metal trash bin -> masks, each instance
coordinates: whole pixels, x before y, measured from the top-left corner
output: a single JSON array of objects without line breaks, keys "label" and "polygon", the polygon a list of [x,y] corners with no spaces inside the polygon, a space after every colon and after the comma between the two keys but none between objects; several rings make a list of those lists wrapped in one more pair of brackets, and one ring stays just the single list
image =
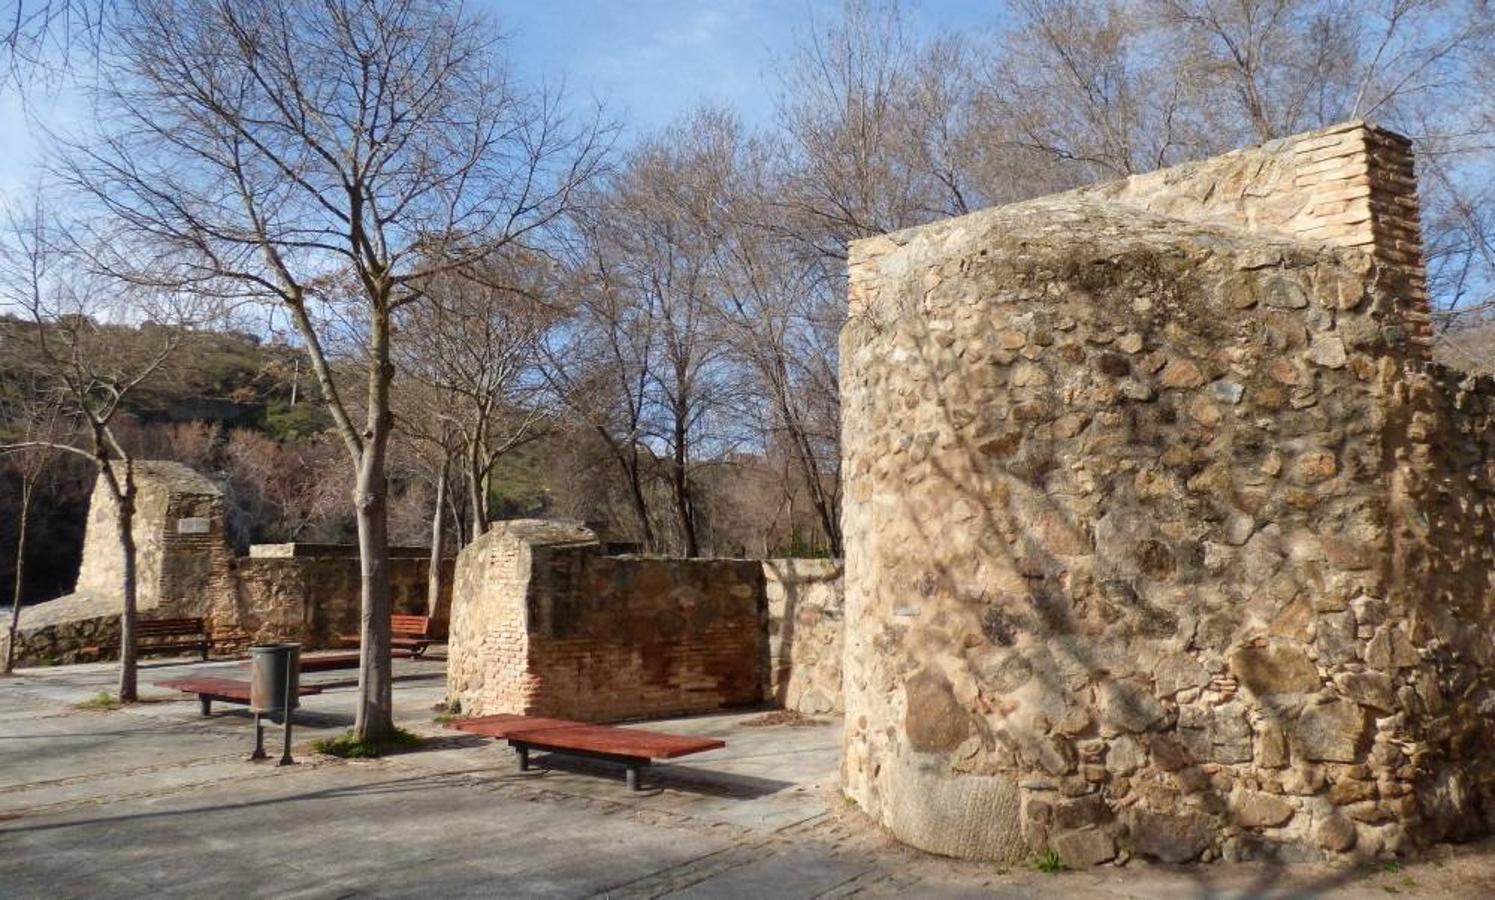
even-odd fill
[{"label": "metal trash bin", "polygon": [[250,759],[266,759],[263,744],[263,727],[261,719],[262,715],[279,716],[283,727],[283,754],[280,765],[293,763],[290,752],[291,738],[291,712],[299,706],[299,665],[300,643],[291,642],[253,645],[250,649],[251,667],[250,710],[255,714],[256,748]]},{"label": "metal trash bin", "polygon": [[283,712],[288,702],[292,710],[298,706],[299,668],[300,643],[290,642],[254,645],[250,647],[251,673],[250,710],[257,714],[277,714]]}]

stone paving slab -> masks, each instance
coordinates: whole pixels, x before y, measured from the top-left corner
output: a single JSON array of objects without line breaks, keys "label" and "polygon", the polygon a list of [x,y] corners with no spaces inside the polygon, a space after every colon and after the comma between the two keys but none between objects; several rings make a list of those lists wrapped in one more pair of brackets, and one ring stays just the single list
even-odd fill
[{"label": "stone paving slab", "polygon": [[[725,739],[728,748],[649,769],[641,793],[628,793],[618,768],[536,754],[537,771],[517,773],[512,753],[499,743],[442,729],[431,718],[442,691],[439,660],[397,663],[396,711],[401,725],[431,737],[421,750],[370,761],[329,760],[307,754],[306,740],[345,729],[355,699],[347,678],[328,672],[326,693],[308,699],[294,767],[244,761],[253,733],[243,710],[201,719],[194,700],[151,703],[105,713],[70,707],[112,684],[112,665],[27,671],[22,678],[0,679],[0,898],[139,897],[609,897],[764,897],[1093,897],[1165,900],[1169,898],[1495,896],[1495,845],[1457,848],[1397,872],[1312,866],[1109,867],[1055,875],[928,856],[896,844],[838,798],[839,721],[816,727],[747,727],[756,712],[701,716],[655,724],[660,730]],[[151,674],[208,671],[210,665],[163,665]]]}]

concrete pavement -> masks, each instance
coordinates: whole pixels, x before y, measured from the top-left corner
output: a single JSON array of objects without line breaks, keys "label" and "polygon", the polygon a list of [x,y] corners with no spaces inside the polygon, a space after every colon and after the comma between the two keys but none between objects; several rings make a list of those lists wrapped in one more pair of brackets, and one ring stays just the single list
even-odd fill
[{"label": "concrete pavement", "polygon": [[[418,750],[369,761],[330,760],[309,754],[307,741],[348,728],[353,706],[352,672],[317,673],[305,680],[327,686],[323,694],[305,698],[295,767],[245,761],[252,744],[250,718],[235,706],[202,720],[194,698],[148,689],[145,703],[115,711],[79,710],[71,705],[112,687],[114,668],[107,664],[31,670],[0,681],[0,898],[126,897],[722,897],[727,898],[1048,896],[1101,897],[1414,896],[1495,897],[1495,845],[1455,848],[1397,871],[1309,866],[1223,865],[1179,868],[1132,865],[1052,875],[933,857],[904,848],[867,823],[835,793],[840,725],[750,727],[758,712],[671,719],[664,730],[723,737],[728,748],[645,771],[645,791],[631,795],[615,768],[553,759],[530,774],[515,772],[512,754],[493,741],[447,731],[433,723],[434,707],[444,693],[440,659],[396,662],[396,712],[402,726],[433,738]],[[234,664],[148,663],[141,684],[190,672],[235,673]]]}]

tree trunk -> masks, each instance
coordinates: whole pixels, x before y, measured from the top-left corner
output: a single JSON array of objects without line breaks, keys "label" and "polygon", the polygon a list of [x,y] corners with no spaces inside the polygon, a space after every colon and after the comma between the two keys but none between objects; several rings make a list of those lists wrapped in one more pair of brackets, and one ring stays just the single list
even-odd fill
[{"label": "tree trunk", "polygon": [[444,461],[440,469],[433,506],[430,557],[428,572],[427,615],[434,620],[437,614],[442,586],[442,562],[444,554],[444,531],[445,499],[448,477],[448,464]]},{"label": "tree trunk", "polygon": [[120,666],[118,686],[118,700],[123,703],[135,702],[138,698],[137,675],[138,640],[136,632],[137,622],[137,572],[136,545],[133,534],[133,523],[135,496],[132,476],[127,473],[125,486],[116,497],[116,519],[123,558],[122,583],[123,604],[120,620]]},{"label": "tree trunk", "polygon": [[645,551],[652,551],[656,549],[655,537],[648,513],[647,501],[643,491],[636,445],[626,452],[602,426],[594,425],[594,429],[609,449],[622,470],[628,485],[630,501],[638,520]]},{"label": "tree trunk", "polygon": [[466,480],[468,485],[471,508],[471,536],[474,540],[486,532],[488,526],[486,505],[485,486],[478,455],[478,451],[475,445],[469,449],[466,462],[467,466]]},{"label": "tree trunk", "polygon": [[675,436],[672,470],[672,481],[677,515],[679,520],[685,545],[684,556],[688,558],[698,557],[700,553],[691,500],[687,467],[687,448],[683,416],[676,416]]},{"label": "tree trunk", "polygon": [[7,675],[13,670],[24,579],[26,543],[26,534],[31,501],[35,483],[29,479],[23,478],[22,486],[21,505],[19,514],[13,599],[5,658],[2,672]]},{"label": "tree trunk", "polygon": [[841,533],[838,519],[830,498],[827,496],[821,476],[812,454],[808,439],[799,428],[794,427],[792,437],[796,446],[796,454],[799,458],[803,476],[824,535],[827,539],[829,555],[834,558],[841,558],[843,554]]},{"label": "tree trunk", "polygon": [[392,604],[389,576],[389,552],[386,512],[386,488],[381,451],[377,454],[371,446],[359,470],[355,497],[361,571],[361,626],[359,692],[355,731],[360,740],[379,741],[387,739],[393,733],[392,674],[390,647],[390,620]]},{"label": "tree trunk", "polygon": [[381,742],[393,736],[392,677],[390,618],[392,610],[387,512],[386,454],[392,423],[389,392],[393,371],[389,350],[390,327],[388,305],[377,304],[371,321],[368,398],[365,440],[358,462],[354,496],[360,552],[361,588],[360,668],[355,733],[359,740]]}]

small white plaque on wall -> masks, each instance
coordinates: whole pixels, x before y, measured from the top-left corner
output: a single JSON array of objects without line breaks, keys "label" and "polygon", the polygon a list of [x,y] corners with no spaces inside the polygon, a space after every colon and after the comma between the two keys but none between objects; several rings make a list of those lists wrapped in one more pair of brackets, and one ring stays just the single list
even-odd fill
[{"label": "small white plaque on wall", "polygon": [[209,519],[202,517],[189,517],[179,519],[177,525],[177,533],[190,535],[201,534],[206,534],[210,532],[210,524]]}]

